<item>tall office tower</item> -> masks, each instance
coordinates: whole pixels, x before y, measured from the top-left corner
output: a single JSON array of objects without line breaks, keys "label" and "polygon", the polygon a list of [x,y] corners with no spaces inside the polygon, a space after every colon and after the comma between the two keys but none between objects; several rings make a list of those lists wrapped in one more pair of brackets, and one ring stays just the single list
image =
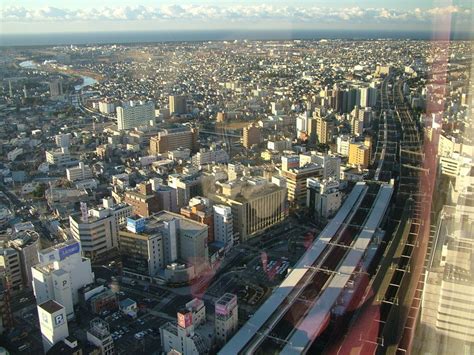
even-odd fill
[{"label": "tall office tower", "polygon": [[41,303],[37,306],[39,322],[42,336],[44,353],[47,353],[50,348],[55,344],[69,336],[67,320],[65,308],[59,303],[53,300],[48,300],[48,301]]},{"label": "tall office tower", "polygon": [[342,194],[339,189],[339,181],[331,179],[329,180],[321,180],[318,178],[307,178],[307,200],[306,205],[309,209],[310,213],[319,221],[325,221],[329,218],[333,217],[340,207],[342,200]]},{"label": "tall office tower", "polygon": [[334,129],[335,125],[335,115],[331,113],[327,116],[317,115],[316,119],[317,121],[317,135],[319,143],[328,144],[332,142]]},{"label": "tall office tower", "polygon": [[188,218],[207,225],[208,227],[208,243],[212,243],[214,240],[214,223],[213,210],[209,199],[199,196],[197,196],[190,199],[188,206],[185,206],[180,209],[180,214]]},{"label": "tall office tower", "polygon": [[309,118],[307,122],[307,128],[308,142],[313,145],[317,143],[318,136],[317,135],[317,128],[318,120],[315,118]]},{"label": "tall office tower", "polygon": [[336,87],[335,87],[333,91],[332,92],[331,102],[331,106],[334,110],[334,111],[338,113],[342,113],[343,92],[343,91]]},{"label": "tall office tower", "polygon": [[170,95],[169,98],[169,106],[170,114],[172,115],[176,114],[177,115],[186,114],[187,112],[187,105],[186,100],[187,102],[187,97],[183,95]]},{"label": "tall office tower", "polygon": [[199,137],[199,133],[197,128],[177,128],[173,129],[168,129],[161,132],[157,136],[150,138],[150,154],[156,155],[159,154],[166,153],[170,151],[177,150],[178,148],[189,149],[193,152],[198,151],[199,146],[198,141]]},{"label": "tall office tower", "polygon": [[39,252],[39,264],[32,266],[33,288],[37,303],[40,304],[52,298],[63,305],[69,318],[74,316],[73,305],[79,303],[79,289],[94,282],[94,275],[92,271],[90,259],[82,257],[81,252],[80,243],[74,240],[69,240]]},{"label": "tall office tower", "polygon": [[159,207],[158,198],[156,194],[152,189],[152,185],[149,183],[141,183],[137,185],[136,190],[132,190],[126,191],[124,201],[133,207],[133,214],[143,217],[148,217],[154,213],[159,211]]},{"label": "tall office tower", "polygon": [[259,127],[254,123],[246,127],[243,128],[243,146],[248,149],[252,147],[252,146],[260,143],[262,139],[261,132],[261,128]]},{"label": "tall office tower", "polygon": [[356,102],[356,105],[360,106],[362,108],[369,106],[369,88],[367,87],[363,87],[359,89],[359,92],[360,98],[358,102]]},{"label": "tall office tower", "polygon": [[355,88],[351,88],[343,91],[342,96],[342,103],[341,112],[343,113],[347,113],[351,111],[357,104],[358,90]]},{"label": "tall office tower", "polygon": [[141,101],[137,104],[131,100],[129,103],[124,103],[122,107],[117,107],[116,109],[118,130],[129,130],[141,126],[150,125],[150,121],[154,121],[155,117],[155,107],[154,102],[148,102],[146,103]]},{"label": "tall office tower", "polygon": [[214,215],[214,240],[223,243],[225,246],[226,250],[230,249],[234,243],[233,223],[233,219],[231,207],[223,205],[213,205]]},{"label": "tall office tower", "polygon": [[54,79],[49,83],[50,95],[51,98],[58,98],[64,96],[63,87],[62,79]]},{"label": "tall office tower", "polygon": [[29,288],[32,287],[32,276],[31,267],[38,263],[38,252],[40,248],[40,237],[38,233],[34,231],[30,230],[21,231],[16,233],[9,243],[11,247],[17,250],[20,258],[22,276],[23,280],[24,286]]},{"label": "tall office tower", "polygon": [[226,293],[216,301],[215,306],[215,330],[216,340],[217,344],[221,346],[225,344],[230,337],[237,331],[238,325],[238,313],[237,296],[230,293]]},{"label": "tall office tower", "polygon": [[73,238],[81,243],[83,255],[92,260],[96,260],[106,255],[112,251],[117,250],[119,246],[118,239],[118,233],[121,226],[125,225],[127,217],[131,216],[132,212],[132,207],[124,203],[122,204],[88,210],[84,203],[81,207],[81,214],[74,214],[69,217],[70,228]]},{"label": "tall office tower", "polygon": [[0,247],[0,270],[4,269],[3,272],[7,278],[9,283],[9,289],[13,291],[21,290],[23,287],[23,281],[21,269],[21,262],[19,253],[16,249],[8,247]]},{"label": "tall office tower", "polygon": [[349,157],[348,164],[359,166],[364,169],[368,167],[370,160],[370,148],[362,142],[351,142],[349,145]]},{"label": "tall office tower", "polygon": [[59,134],[55,136],[55,142],[58,148],[66,148],[67,150],[71,144],[71,134],[69,133],[65,134]]},{"label": "tall office tower", "polygon": [[373,107],[376,105],[377,101],[377,99],[378,91],[376,87],[372,87],[373,83],[372,83],[368,90],[368,102],[367,106],[369,107]]},{"label": "tall office tower", "polygon": [[225,183],[220,183],[223,192],[214,196],[216,202],[227,205],[231,207],[233,220],[234,243],[240,241],[244,242],[285,219],[288,213],[286,202],[286,188],[275,185],[262,178],[254,178],[244,181],[233,181]]},{"label": "tall office tower", "polygon": [[87,332],[87,340],[91,343],[99,348],[101,355],[114,355],[114,344],[113,339],[110,332],[108,323],[100,318],[96,318],[91,320],[89,329]]}]

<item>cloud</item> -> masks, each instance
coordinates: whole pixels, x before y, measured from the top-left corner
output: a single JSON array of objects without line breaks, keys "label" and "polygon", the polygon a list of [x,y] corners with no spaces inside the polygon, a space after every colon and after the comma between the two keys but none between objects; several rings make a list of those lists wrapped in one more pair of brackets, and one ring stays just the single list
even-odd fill
[{"label": "cloud", "polygon": [[298,21],[305,22],[318,21],[318,23],[351,22],[365,23],[396,22],[409,22],[413,23],[431,21],[434,17],[450,15],[469,18],[470,10],[455,6],[437,7],[426,10],[421,10],[417,8],[413,10],[398,10],[382,8],[369,8],[365,9],[360,7],[344,8],[319,7],[313,6],[304,7],[276,6],[265,4],[249,6],[242,5],[224,6],[198,5],[171,5],[155,7],[138,6],[125,6],[88,8],[73,10],[64,8],[48,7],[37,9],[29,9],[19,6],[1,7],[0,12],[0,21],[7,22],[49,22],[72,21],[126,21],[149,20],[220,21],[246,22],[251,21],[289,21],[294,22]]}]

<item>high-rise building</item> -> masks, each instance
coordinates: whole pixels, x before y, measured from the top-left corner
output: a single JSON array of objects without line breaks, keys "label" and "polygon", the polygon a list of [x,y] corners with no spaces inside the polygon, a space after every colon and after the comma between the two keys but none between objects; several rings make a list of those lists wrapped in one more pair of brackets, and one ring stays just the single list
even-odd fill
[{"label": "high-rise building", "polygon": [[216,301],[215,306],[215,330],[216,340],[217,344],[221,346],[225,344],[230,337],[237,331],[238,325],[238,313],[237,296],[230,293],[226,293]]},{"label": "high-rise building", "polygon": [[115,104],[111,102],[105,101],[100,101],[99,104],[99,112],[100,112],[104,114],[110,114],[114,112],[115,108]]},{"label": "high-rise building", "polygon": [[286,179],[286,184],[288,192],[288,200],[298,205],[303,206],[306,204],[306,191],[307,187],[306,182],[307,179],[313,177],[320,177],[324,175],[324,170],[322,166],[318,164],[313,163],[309,163],[302,166],[297,167],[286,170],[282,170],[280,174],[282,177]]},{"label": "high-rise building", "polygon": [[63,86],[62,79],[54,79],[49,83],[50,95],[51,98],[59,98],[63,96],[64,94],[63,90]]},{"label": "high-rise building", "polygon": [[4,274],[8,281],[9,285],[9,289],[13,291],[21,290],[23,287],[23,281],[21,263],[20,255],[19,251],[11,247],[0,247],[0,270],[3,269]]},{"label": "high-rise building", "polygon": [[86,206],[82,205],[82,213],[69,216],[71,233],[74,239],[81,243],[83,255],[93,260],[98,258],[103,257],[113,250],[117,250],[119,245],[118,240],[118,233],[121,225],[125,225],[127,217],[131,216],[132,212],[132,207],[124,203],[122,204],[88,210]]},{"label": "high-rise building", "polygon": [[71,319],[74,315],[73,305],[79,303],[79,289],[94,282],[94,275],[92,271],[90,259],[82,257],[80,243],[74,240],[69,240],[39,252],[39,264],[32,266],[33,288],[37,303],[37,305],[52,299],[60,303],[65,309],[67,316]]},{"label": "high-rise building", "polygon": [[171,115],[177,114],[176,115],[186,114],[187,112],[187,97],[183,95],[172,95],[170,96],[169,97],[169,110]]},{"label": "high-rise building", "polygon": [[202,195],[203,194],[202,187],[201,175],[197,174],[193,174],[189,175],[185,174],[170,174],[168,177],[168,185],[176,190],[177,202],[177,207],[180,209],[188,204],[191,198]]},{"label": "high-rise building", "polygon": [[332,142],[333,138],[333,133],[335,125],[335,118],[334,114],[330,114],[326,116],[319,116],[318,114],[316,118],[317,122],[317,135],[319,143],[328,144]]},{"label": "high-rise building", "polygon": [[196,330],[197,326],[193,321],[193,312],[186,308],[184,308],[177,312],[177,325],[169,322],[160,327],[161,344],[164,352],[168,354],[178,353],[181,354],[208,354],[211,346],[209,339],[202,335]]},{"label": "high-rise building", "polygon": [[115,354],[114,348],[114,344],[113,339],[110,332],[108,323],[100,318],[96,318],[91,320],[89,329],[87,332],[87,340],[94,345],[99,348],[101,355],[111,355]]},{"label": "high-rise building", "polygon": [[124,103],[122,107],[116,107],[118,131],[129,130],[141,126],[150,125],[150,121],[154,121],[155,117],[155,106],[153,102],[140,102],[137,104],[132,101],[128,103]]},{"label": "high-rise building", "polygon": [[148,277],[154,277],[165,267],[164,254],[164,245],[162,233],[158,229],[154,230],[152,222],[142,218],[136,217],[129,217],[127,223],[127,227],[122,229],[119,233],[120,243],[120,248],[122,259],[123,269],[126,273]]},{"label": "high-rise building", "polygon": [[232,211],[231,207],[223,205],[213,205],[214,217],[214,240],[223,243],[226,247],[227,250],[232,247],[234,243],[233,220]]},{"label": "high-rise building", "polygon": [[37,307],[40,326],[43,342],[43,347],[44,353],[47,353],[50,348],[55,344],[69,336],[69,333],[65,308],[59,303],[53,300],[47,300],[47,301],[40,303]]},{"label": "high-rise building", "polygon": [[199,147],[198,141],[199,135],[197,128],[177,128],[173,129],[168,129],[161,132],[156,136],[150,139],[150,154],[156,155],[166,153],[170,151],[177,150],[178,148],[189,149],[193,152],[197,151]]},{"label": "high-rise building", "polygon": [[213,210],[209,199],[199,196],[197,196],[190,199],[188,206],[185,206],[180,209],[180,214],[188,218],[207,225],[208,227],[208,243],[214,242],[214,223]]},{"label": "high-rise building", "polygon": [[158,207],[159,211],[165,210],[171,212],[178,213],[179,211],[177,203],[178,203],[177,196],[177,190],[169,186],[160,184],[159,186],[154,189],[158,199]]},{"label": "high-rise building", "polygon": [[270,183],[265,178],[254,178],[244,181],[233,181],[225,183],[221,183],[222,192],[214,196],[216,202],[230,206],[232,211],[234,239],[234,243],[240,241],[244,242],[285,219],[288,213],[286,202],[286,188],[280,187]]},{"label": "high-rise building", "polygon": [[244,128],[243,129],[243,146],[248,149],[252,147],[254,145],[256,145],[260,143],[262,139],[261,132],[261,128],[259,127],[254,123]]},{"label": "high-rise building", "polygon": [[121,253],[124,258],[124,273],[137,274],[155,277],[159,273],[170,282],[187,282],[208,268],[208,248],[207,244],[208,234],[208,226],[177,214],[166,211],[162,211],[144,219],[136,219],[137,222],[133,223],[133,219],[129,218],[127,225],[127,230],[121,229],[120,234]]},{"label": "high-rise building", "polygon": [[38,252],[40,248],[40,238],[38,233],[34,231],[30,230],[20,231],[21,232],[16,233],[9,243],[11,247],[17,250],[20,258],[22,276],[24,285],[26,287],[32,287],[32,276],[31,267],[37,264],[39,260],[38,257]]},{"label": "high-rise building", "polygon": [[339,209],[342,202],[342,194],[339,190],[339,180],[321,180],[317,178],[309,178],[307,181],[307,201],[306,205],[314,216],[319,221],[325,221],[335,215],[335,214]]},{"label": "high-rise building", "polygon": [[77,167],[73,167],[66,169],[66,175],[68,180],[72,182],[80,180],[84,180],[89,179],[93,177],[92,170],[89,166],[86,166],[83,162],[79,162],[78,166]]},{"label": "high-rise building", "polygon": [[370,161],[370,148],[362,142],[351,142],[349,146],[349,157],[348,164],[359,166],[364,169],[368,168]]},{"label": "high-rise building", "polygon": [[330,178],[339,180],[340,176],[340,167],[341,161],[340,157],[330,154],[323,153],[315,151],[311,151],[310,153],[300,154],[299,157],[299,167],[303,167],[308,164],[314,163],[322,167],[322,179],[328,179]]},{"label": "high-rise building", "polygon": [[142,183],[137,185],[137,190],[132,190],[126,191],[124,201],[133,207],[133,214],[143,217],[147,217],[159,211],[159,207],[158,198],[154,191],[153,191],[150,183]]},{"label": "high-rise building", "polygon": [[69,147],[71,143],[71,134],[69,133],[65,134],[59,134],[55,136],[55,142],[57,146],[57,147],[62,148],[69,148]]}]

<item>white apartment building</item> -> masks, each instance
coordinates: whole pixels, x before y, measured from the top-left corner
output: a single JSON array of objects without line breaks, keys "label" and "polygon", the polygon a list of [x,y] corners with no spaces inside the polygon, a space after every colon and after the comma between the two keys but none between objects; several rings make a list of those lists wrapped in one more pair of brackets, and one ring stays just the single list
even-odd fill
[{"label": "white apartment building", "polygon": [[79,162],[78,166],[77,167],[73,167],[66,169],[66,174],[69,181],[73,182],[81,180],[91,179],[93,177],[92,170],[89,166],[86,166],[83,162]]},{"label": "white apartment building", "polygon": [[196,166],[211,164],[215,164],[226,163],[229,161],[229,157],[226,151],[221,149],[211,150],[207,150],[203,148],[192,157],[192,164]]},{"label": "white apartment building", "polygon": [[234,242],[233,233],[233,220],[232,211],[231,207],[223,205],[213,205],[214,219],[214,240],[224,243],[227,249],[231,248]]},{"label": "white apartment building", "polygon": [[148,102],[146,103],[141,101],[137,104],[131,100],[129,103],[125,103],[122,107],[117,107],[116,111],[117,115],[117,123],[119,131],[125,130],[129,130],[139,126],[150,125],[150,121],[154,121],[155,117],[155,106],[153,102]]},{"label": "white apartment building", "polygon": [[99,112],[103,113],[104,114],[110,114],[114,112],[115,108],[115,107],[114,103],[109,102],[105,101],[100,101],[98,106],[99,108]]},{"label": "white apartment building", "polygon": [[313,213],[317,220],[326,220],[334,215],[340,208],[342,201],[342,194],[339,190],[339,181],[331,179],[329,180],[323,180],[316,178],[307,178],[307,202],[306,204],[310,211]]},{"label": "white apartment building", "polygon": [[47,163],[52,164],[59,166],[62,166],[67,165],[71,163],[71,157],[68,148],[61,148],[59,149],[50,151],[46,151],[46,159]]}]

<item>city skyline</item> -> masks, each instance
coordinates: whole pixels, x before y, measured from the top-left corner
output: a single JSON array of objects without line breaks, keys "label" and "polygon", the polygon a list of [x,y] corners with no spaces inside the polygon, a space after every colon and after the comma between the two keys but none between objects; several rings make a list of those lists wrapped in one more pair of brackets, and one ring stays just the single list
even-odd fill
[{"label": "city skyline", "polygon": [[29,1],[4,1],[0,13],[1,24],[3,34],[78,32],[209,30],[227,29],[266,30],[278,29],[283,30],[366,30],[425,31],[435,30],[434,22],[441,18],[449,18],[454,32],[466,32],[470,30],[470,22],[472,15],[472,6],[466,1],[419,1],[415,2],[403,1],[398,2],[384,1],[339,1],[331,4],[321,1],[296,1],[286,6],[283,1],[267,2],[256,5],[250,1],[228,2],[207,1],[203,2],[189,1],[174,2],[168,1],[158,4],[151,1],[143,0],[138,4],[128,1],[115,2],[105,1],[99,6],[93,1],[71,1],[67,3],[56,1],[48,1],[38,6],[37,2]]}]

